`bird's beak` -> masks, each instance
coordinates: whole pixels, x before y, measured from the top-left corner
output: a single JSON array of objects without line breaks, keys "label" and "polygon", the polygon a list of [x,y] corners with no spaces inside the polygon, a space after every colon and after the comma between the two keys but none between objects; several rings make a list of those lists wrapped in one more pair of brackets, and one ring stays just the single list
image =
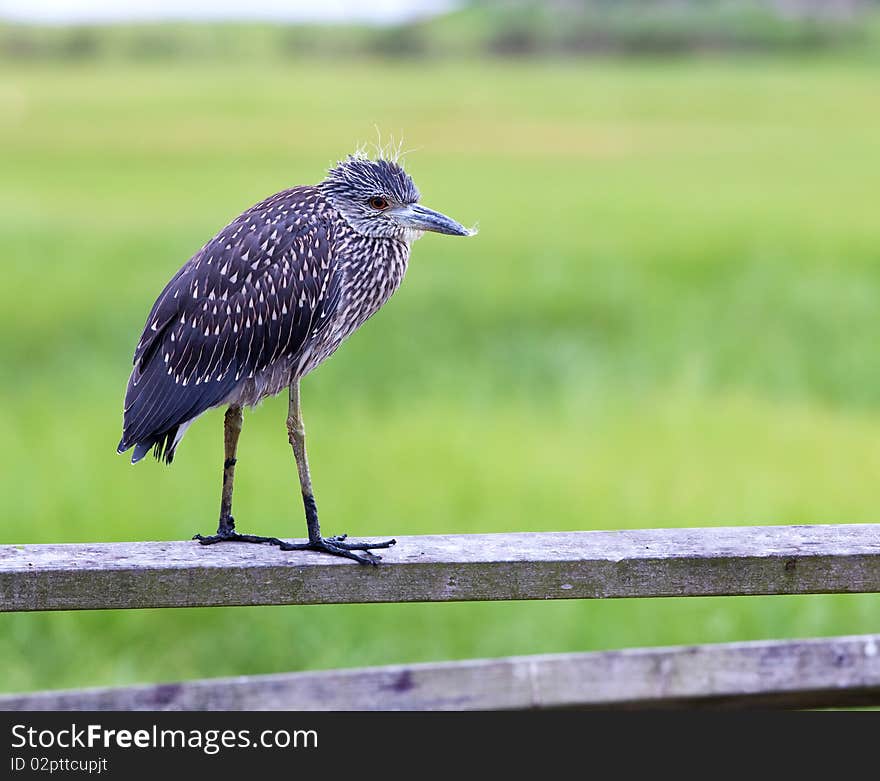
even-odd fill
[{"label": "bird's beak", "polygon": [[470,236],[474,233],[454,220],[440,213],[417,204],[409,204],[394,211],[394,218],[401,225],[407,228],[420,231],[428,231],[450,235],[461,236]]}]

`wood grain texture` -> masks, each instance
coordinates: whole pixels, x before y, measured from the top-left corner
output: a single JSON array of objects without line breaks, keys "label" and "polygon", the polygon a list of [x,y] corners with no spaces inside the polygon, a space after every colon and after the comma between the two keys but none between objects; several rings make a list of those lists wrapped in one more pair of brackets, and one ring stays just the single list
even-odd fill
[{"label": "wood grain texture", "polygon": [[0,697],[1,710],[440,710],[693,707],[737,708],[750,707],[812,707],[880,704],[880,634],[799,641],[779,641],[535,656],[206,680],[164,685],[38,693]]},{"label": "wood grain texture", "polygon": [[284,552],[269,546],[231,544],[203,547],[194,542],[158,542],[0,546],[0,611],[17,611],[246,605],[492,600],[880,592],[880,524],[846,525],[741,527],[402,537],[376,568],[313,552]]}]

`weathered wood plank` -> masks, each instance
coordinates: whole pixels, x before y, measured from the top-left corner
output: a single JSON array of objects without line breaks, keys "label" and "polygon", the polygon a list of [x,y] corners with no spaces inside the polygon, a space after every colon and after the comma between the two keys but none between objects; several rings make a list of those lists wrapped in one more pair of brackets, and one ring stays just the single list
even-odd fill
[{"label": "weathered wood plank", "polygon": [[274,547],[237,544],[203,547],[194,542],[159,542],[0,546],[0,611],[11,611],[249,605],[732,595],[880,592],[880,525],[848,525],[742,527],[403,537],[376,568],[311,552],[283,552]]},{"label": "weathered wood plank", "polygon": [[429,710],[694,707],[810,707],[880,704],[880,634],[797,641],[779,641],[550,655],[205,680],[163,685],[38,693],[0,697],[0,710]]}]

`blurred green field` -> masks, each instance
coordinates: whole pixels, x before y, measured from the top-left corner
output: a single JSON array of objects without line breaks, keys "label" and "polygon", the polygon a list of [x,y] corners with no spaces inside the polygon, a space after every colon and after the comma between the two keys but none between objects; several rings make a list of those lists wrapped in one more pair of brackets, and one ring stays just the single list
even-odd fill
[{"label": "blurred green field", "polygon": [[[429,236],[417,243],[406,283],[387,308],[303,384],[313,476],[325,532],[366,535],[877,521],[880,466],[880,224],[878,216],[880,97],[875,64],[827,60],[746,62],[370,63],[33,65],[0,70],[0,354],[2,543],[186,538],[216,528],[222,452],[222,411],[211,412],[189,431],[171,470],[150,461],[134,467],[115,453],[132,348],[154,297],[179,265],[226,221],[264,196],[292,184],[317,181],[334,160],[381,131],[405,137],[409,166],[428,204],[482,230],[472,241]],[[0,616],[0,664],[4,690],[111,684],[480,656],[879,631],[880,596],[210,609]],[[304,524],[284,423],[286,399],[276,397],[245,417],[234,512],[241,530],[302,537]]]}]

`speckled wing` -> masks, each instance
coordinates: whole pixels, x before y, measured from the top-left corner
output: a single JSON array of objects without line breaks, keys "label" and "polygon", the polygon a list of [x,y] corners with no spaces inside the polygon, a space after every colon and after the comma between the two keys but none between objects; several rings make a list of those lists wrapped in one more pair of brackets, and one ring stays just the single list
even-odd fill
[{"label": "speckled wing", "polygon": [[179,427],[228,398],[242,384],[283,359],[294,361],[307,339],[319,331],[338,302],[339,286],[331,255],[331,220],[303,207],[314,204],[313,188],[295,188],[272,197],[244,213],[195,254],[171,280],[153,306],[134,354],[134,366],[126,392],[121,453],[134,446],[133,463],[139,460],[153,447],[157,457],[172,460]]}]

